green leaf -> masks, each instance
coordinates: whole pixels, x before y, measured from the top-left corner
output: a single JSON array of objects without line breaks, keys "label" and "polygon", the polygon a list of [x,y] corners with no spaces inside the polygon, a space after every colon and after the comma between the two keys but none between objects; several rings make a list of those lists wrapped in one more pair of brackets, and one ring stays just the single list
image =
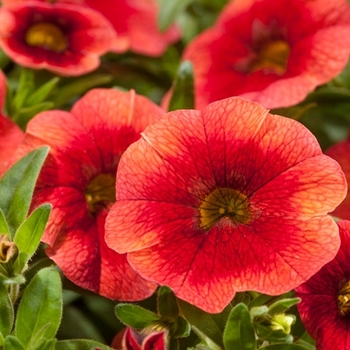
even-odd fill
[{"label": "green leaf", "polygon": [[[275,297],[263,294],[256,293],[257,295],[249,304],[249,308],[251,308],[261,306],[265,304],[270,300],[274,298]],[[253,293],[252,291],[251,293]]]},{"label": "green leaf", "polygon": [[171,289],[165,286],[161,286],[158,291],[157,297],[158,313],[162,316],[170,317],[174,318],[179,315],[179,310],[175,296]]},{"label": "green leaf", "polygon": [[252,307],[250,310],[250,315],[252,320],[254,320],[255,317],[259,317],[267,314],[268,310],[268,307],[265,305],[260,306]]},{"label": "green leaf", "polygon": [[136,329],[142,329],[150,326],[159,323],[162,318],[156,314],[137,305],[121,303],[116,306],[115,311],[116,315],[124,324]]},{"label": "green leaf", "polygon": [[54,338],[60,323],[62,315],[62,290],[61,281],[58,272],[51,268],[45,268],[38,272],[26,288],[18,309],[15,327],[15,334],[27,349],[41,339],[50,339]]},{"label": "green leaf", "polygon": [[185,61],[181,63],[179,68],[173,89],[172,96],[170,101],[168,110],[170,111],[180,109],[194,109],[194,86],[193,69],[192,65],[190,61]]},{"label": "green leaf", "polygon": [[[14,312],[12,303],[6,287],[1,283],[0,284],[0,332],[2,336],[2,337],[6,337],[11,332],[14,320]],[[2,345],[2,342],[0,342],[0,345]]]},{"label": "green leaf", "polygon": [[177,338],[184,338],[189,336],[191,331],[191,326],[183,317],[179,316],[180,317],[177,317],[176,321],[171,328],[170,333],[172,337]]},{"label": "green leaf", "polygon": [[224,333],[224,345],[226,350],[232,350],[230,349],[241,350],[256,350],[256,342],[254,328],[250,318],[248,307],[244,303],[240,303],[235,306],[231,311]]},{"label": "green leaf", "polygon": [[159,1],[160,5],[160,8],[158,18],[158,24],[161,31],[164,31],[174,22],[175,18],[194,0],[179,0],[173,1],[165,0],[161,0]]},{"label": "green leaf", "polygon": [[266,326],[262,324],[257,324],[255,325],[256,329],[256,332],[259,338],[265,340],[275,342],[292,343],[293,341],[293,337],[291,334],[287,334],[281,330],[273,330],[268,326]]},{"label": "green leaf", "polygon": [[1,195],[0,200],[0,206],[6,218],[12,235],[26,218],[30,205],[34,189],[39,173],[48,153],[49,149],[48,147],[41,147],[28,154],[11,167],[3,176],[0,180],[0,191]]},{"label": "green leaf", "polygon": [[50,80],[44,84],[30,95],[26,101],[26,106],[31,106],[36,105],[44,101],[52,91],[57,85],[60,79],[59,77],[55,77]]},{"label": "green leaf", "polygon": [[96,341],[79,339],[76,339],[72,340],[67,340],[59,341],[56,343],[55,350],[93,350],[97,349],[102,350],[113,350],[113,349]]},{"label": "green leaf", "polygon": [[14,336],[10,335],[8,335],[5,339],[4,345],[4,349],[2,350],[26,350],[24,346],[21,343],[19,339]]},{"label": "green leaf", "polygon": [[269,345],[265,347],[260,348],[260,349],[271,350],[308,350],[308,348],[295,344],[272,344],[274,345]]},{"label": "green leaf", "polygon": [[43,233],[47,223],[51,209],[51,204],[43,204],[34,210],[31,214],[18,229],[15,235],[14,240],[20,253],[18,259],[18,271],[16,272],[21,272],[26,265],[27,262],[32,256],[36,251],[40,242]]},{"label": "green leaf", "polygon": [[[209,339],[210,339],[219,346],[223,345],[223,329],[221,329],[220,324],[218,320],[219,315],[215,315],[207,313],[200,309],[182,300],[178,299],[178,303],[182,316],[191,324],[192,328],[194,327]],[[225,322],[227,318],[224,314]]]},{"label": "green leaf", "polygon": [[[199,348],[202,349],[207,349],[207,347],[211,350],[222,350],[222,348],[218,345],[210,338],[205,334],[198,329],[197,327],[193,326],[192,327],[193,330],[202,341],[204,344],[200,344],[203,346]],[[197,350],[197,347],[196,348]]]},{"label": "green leaf", "polygon": [[10,232],[7,221],[2,210],[0,208],[0,233],[3,234],[9,234]]},{"label": "green leaf", "polygon": [[22,284],[26,282],[26,280],[22,274],[16,274],[10,277],[6,276],[7,275],[0,274],[0,279],[1,283],[5,285],[18,284]]},{"label": "green leaf", "polygon": [[57,342],[57,340],[55,339],[45,340],[47,339],[40,339],[35,345],[32,349],[33,350],[54,350]]},{"label": "green leaf", "polygon": [[269,306],[269,309],[268,314],[272,315],[282,313],[289,309],[291,307],[299,303],[302,300],[299,298],[286,298],[277,301]]},{"label": "green leaf", "polygon": [[34,75],[33,71],[25,68],[22,68],[19,79],[19,83],[17,88],[16,90],[16,94],[13,99],[12,102],[12,107],[15,114],[18,111],[24,106],[25,102],[30,94],[34,89]]}]

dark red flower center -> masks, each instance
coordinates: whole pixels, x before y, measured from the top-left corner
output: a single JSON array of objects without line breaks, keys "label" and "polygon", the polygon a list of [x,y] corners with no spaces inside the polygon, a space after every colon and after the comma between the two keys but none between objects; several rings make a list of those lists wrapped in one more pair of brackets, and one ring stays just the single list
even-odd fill
[{"label": "dark red flower center", "polygon": [[338,294],[338,298],[337,296],[338,302],[338,306],[340,311],[340,315],[345,316],[350,314],[350,280],[343,285]]},{"label": "dark red flower center", "polygon": [[68,43],[65,35],[59,27],[51,23],[44,22],[40,22],[33,25],[28,29],[26,33],[25,40],[28,45],[33,46],[40,47],[51,51],[58,52],[62,52],[66,50],[68,46]]},{"label": "dark red flower center", "polygon": [[115,176],[111,174],[100,174],[94,178],[88,185],[85,192],[85,195],[88,206],[89,211],[93,216],[102,209],[109,209],[116,200],[115,182],[116,182]]},{"label": "dark red flower center", "polygon": [[251,212],[249,207],[249,203],[246,196],[242,193],[236,190],[229,188],[218,188],[206,196],[199,208],[200,214],[200,227],[205,230],[209,230],[210,229],[223,218],[227,218],[232,221],[232,223],[236,225],[241,224],[247,224],[251,219]]},{"label": "dark red flower center", "polygon": [[269,41],[264,44],[260,48],[256,53],[256,57],[251,63],[250,72],[254,72],[258,70],[263,70],[267,72],[272,73],[279,75],[283,75],[285,73],[290,52],[290,47],[286,41],[282,40],[272,40],[274,41]]}]

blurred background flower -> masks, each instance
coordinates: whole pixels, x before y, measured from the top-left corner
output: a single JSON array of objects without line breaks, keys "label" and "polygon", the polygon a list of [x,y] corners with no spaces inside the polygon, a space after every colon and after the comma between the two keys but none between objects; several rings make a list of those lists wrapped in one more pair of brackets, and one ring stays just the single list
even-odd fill
[{"label": "blurred background flower", "polygon": [[229,2],[223,10],[215,25],[205,31],[188,44],[182,58],[193,62],[195,81],[195,101],[197,108],[202,108],[208,103],[231,96],[238,95],[260,103],[267,108],[287,107],[299,103],[316,87],[328,81],[340,73],[348,62],[350,50],[350,6],[346,0],[318,0],[314,1],[294,0],[288,2],[288,11],[285,3],[272,0],[237,0]]},{"label": "blurred background flower", "polygon": [[17,63],[23,66],[38,69],[47,69],[57,74],[73,76],[89,72],[97,68],[100,62],[99,57],[110,49],[115,34],[114,30],[107,20],[97,12],[82,6],[60,3],[51,3],[36,1],[24,1],[11,5],[0,7],[0,20],[2,24],[0,31],[0,45],[7,55]]}]

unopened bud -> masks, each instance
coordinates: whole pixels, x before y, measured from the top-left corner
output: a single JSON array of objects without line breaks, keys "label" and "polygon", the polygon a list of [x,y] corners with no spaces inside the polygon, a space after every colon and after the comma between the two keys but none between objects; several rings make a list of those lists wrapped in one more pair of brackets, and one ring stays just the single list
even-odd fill
[{"label": "unopened bud", "polygon": [[291,326],[293,325],[295,321],[295,317],[294,315],[276,314],[277,315],[273,315],[270,322],[271,322],[269,327],[274,331],[282,330],[285,334],[290,334],[291,330]]},{"label": "unopened bud", "polygon": [[0,263],[2,264],[7,263],[11,260],[10,259],[17,255],[18,252],[17,247],[14,242],[10,241],[7,235],[0,234]]}]

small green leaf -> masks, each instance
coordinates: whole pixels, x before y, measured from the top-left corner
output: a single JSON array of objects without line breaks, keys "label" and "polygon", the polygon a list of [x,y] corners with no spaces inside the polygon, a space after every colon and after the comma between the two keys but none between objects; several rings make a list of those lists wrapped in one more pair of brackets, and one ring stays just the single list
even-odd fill
[{"label": "small green leaf", "polygon": [[26,101],[26,106],[31,106],[36,105],[44,101],[52,91],[57,85],[60,79],[59,77],[55,77],[50,80],[44,84],[30,95]]},{"label": "small green leaf", "polygon": [[12,103],[12,108],[14,112],[15,113],[21,109],[28,97],[34,89],[34,76],[33,71],[25,68],[22,68],[19,79],[19,83],[17,88],[16,90],[16,94],[13,98]]},{"label": "small green leaf", "polygon": [[3,176],[0,180],[0,191],[1,195],[0,200],[0,206],[7,221],[12,235],[26,218],[30,205],[34,189],[39,173],[48,153],[49,149],[48,147],[41,147],[28,154],[11,167]]},{"label": "small green leaf", "polygon": [[115,311],[116,315],[124,324],[136,329],[142,329],[150,326],[159,323],[162,318],[156,314],[137,305],[121,303],[116,306]]},{"label": "small green leaf", "polygon": [[0,234],[9,234],[10,232],[7,221],[2,210],[0,208]]},{"label": "small green leaf", "polygon": [[257,317],[261,316],[266,315],[268,311],[268,307],[265,305],[261,305],[263,306],[259,306],[251,308],[250,311],[251,318],[253,321],[255,317]]},{"label": "small green leaf", "polygon": [[257,324],[255,325],[256,329],[256,332],[259,338],[265,340],[275,342],[292,343],[293,341],[293,337],[291,334],[287,334],[281,330],[273,330],[268,326],[266,326],[261,324]]},{"label": "small green leaf", "polygon": [[230,349],[241,350],[256,350],[256,342],[254,329],[247,306],[243,303],[239,303],[232,309],[224,332],[224,345],[226,350],[232,350]]},{"label": "small green leaf", "polygon": [[18,229],[15,235],[14,240],[20,253],[20,254],[17,260],[19,261],[18,268],[20,273],[24,267],[29,259],[30,259],[37,249],[48,220],[51,208],[51,204],[43,204],[34,210],[31,214]]},{"label": "small green leaf", "polygon": [[[217,315],[213,315],[205,312],[198,308],[178,298],[178,304],[182,315],[191,325],[193,330],[195,326],[195,329],[199,332],[208,339],[220,346],[223,345],[223,329],[221,330],[220,326],[217,320]],[[226,317],[225,322],[226,324]]]},{"label": "small green leaf", "polygon": [[27,349],[41,339],[45,339],[49,340],[55,337],[58,328],[61,320],[62,312],[62,290],[61,281],[58,272],[51,268],[45,268],[38,272],[26,288],[23,296],[19,305],[15,326],[15,334]]},{"label": "small green leaf", "polygon": [[72,340],[67,340],[59,341],[56,343],[55,350],[98,350],[113,350],[113,349],[96,341],[79,339],[76,339]]},{"label": "small green leaf", "polygon": [[21,284],[25,283],[26,280],[25,280],[24,276],[20,274],[16,274],[10,277],[6,276],[7,275],[0,274],[0,280],[2,284],[6,285],[17,284]]},{"label": "small green leaf", "polygon": [[295,344],[272,344],[274,345],[269,345],[265,347],[260,348],[260,349],[269,350],[308,350],[308,348]]},{"label": "small green leaf", "polygon": [[3,350],[26,350],[24,346],[21,343],[19,339],[14,336],[10,335],[8,335],[5,339],[4,346]]},{"label": "small green leaf", "polygon": [[249,308],[251,308],[261,306],[265,304],[270,300],[274,298],[273,296],[262,294],[256,293],[257,295],[249,304]]},{"label": "small green leaf", "polygon": [[[208,346],[208,349],[213,350],[222,350],[222,348],[218,345],[210,338],[205,334],[198,329],[197,327],[193,326],[192,325],[192,329],[197,336],[201,339],[203,344],[202,345],[201,349],[206,349]],[[196,348],[197,350],[197,347]]]},{"label": "small green leaf", "polygon": [[44,339],[40,339],[34,346],[32,349],[33,350],[54,350],[56,345],[57,341],[56,339],[52,339],[48,340]]},{"label": "small green leaf", "polygon": [[[13,326],[14,318],[14,312],[12,303],[6,287],[1,283],[0,284],[0,332],[3,337],[6,337],[11,331]],[[3,344],[1,343],[0,343],[1,346]]]},{"label": "small green leaf", "polygon": [[185,10],[185,8],[194,0],[180,0],[172,1],[164,0],[160,0],[160,8],[158,18],[158,24],[161,31],[165,31],[174,21],[177,16],[183,11]]},{"label": "small green leaf", "polygon": [[158,309],[158,313],[162,316],[170,317],[174,318],[179,315],[179,310],[175,296],[171,289],[165,286],[161,286],[158,291],[157,298]]},{"label": "small green leaf", "polygon": [[180,109],[193,109],[195,104],[194,101],[195,97],[194,96],[194,85],[193,70],[192,63],[189,61],[182,62],[178,71],[176,81],[175,79],[175,84],[173,88],[172,96],[170,101],[168,110],[170,111]]},{"label": "small green leaf", "polygon": [[302,300],[299,298],[286,298],[277,301],[269,306],[269,309],[268,314],[272,315],[282,313],[289,309],[291,307],[299,303]]}]

